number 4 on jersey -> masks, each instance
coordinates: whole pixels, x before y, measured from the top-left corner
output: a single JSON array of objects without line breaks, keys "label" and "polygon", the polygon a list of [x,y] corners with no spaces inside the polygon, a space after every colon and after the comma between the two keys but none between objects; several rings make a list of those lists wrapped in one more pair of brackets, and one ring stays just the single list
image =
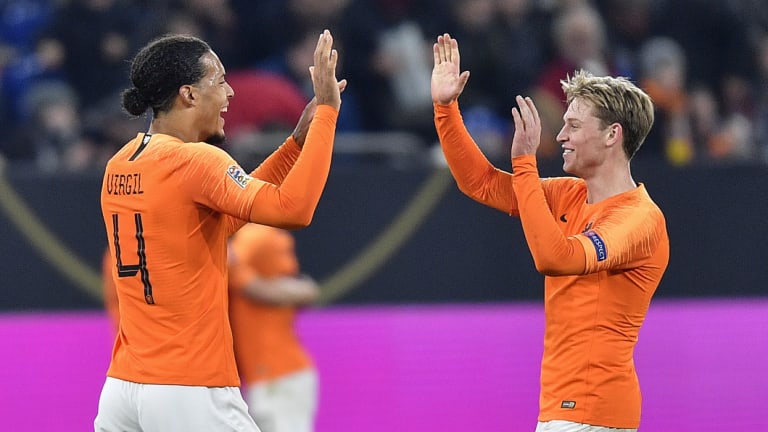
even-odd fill
[{"label": "number 4 on jersey", "polygon": [[140,213],[135,213],[134,217],[136,229],[135,235],[137,242],[137,248],[138,264],[123,265],[122,261],[119,237],[119,233],[118,214],[112,214],[113,234],[113,239],[115,254],[115,261],[117,265],[118,273],[118,277],[134,277],[140,272],[142,281],[144,288],[144,296],[147,304],[155,304],[152,291],[152,286],[149,277],[149,273],[147,267],[145,243],[143,235],[143,225]]}]

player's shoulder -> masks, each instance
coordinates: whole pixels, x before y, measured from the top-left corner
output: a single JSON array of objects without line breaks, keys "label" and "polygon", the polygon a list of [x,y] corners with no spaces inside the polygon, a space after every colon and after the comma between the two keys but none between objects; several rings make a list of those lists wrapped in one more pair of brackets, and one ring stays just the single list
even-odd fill
[{"label": "player's shoulder", "polygon": [[653,200],[644,184],[640,183],[631,194],[627,194],[627,198],[631,201],[632,206],[639,208],[648,213],[663,218],[664,217],[661,209],[655,201]]},{"label": "player's shoulder", "polygon": [[664,227],[666,223],[664,215],[661,209],[651,197],[642,182],[633,190],[618,196],[610,212],[619,217],[623,224],[634,224],[646,226],[651,225],[659,227]]},{"label": "player's shoulder", "polygon": [[560,187],[569,188],[586,187],[586,182],[582,179],[578,177],[564,176],[557,176],[555,177],[542,177],[541,180],[543,182]]},{"label": "player's shoulder", "polygon": [[224,159],[230,159],[229,155],[221,148],[202,142],[185,142],[170,136],[157,134],[152,138],[157,140],[153,146],[152,154],[154,159],[162,160],[170,165],[180,166],[190,163],[198,164],[202,162],[211,162],[220,161]]},{"label": "player's shoulder", "polygon": [[131,156],[136,150],[140,144],[144,133],[138,133],[137,136],[127,142],[121,147],[111,156],[107,162],[107,165],[114,164],[119,162],[123,160],[128,160]]},{"label": "player's shoulder", "polygon": [[586,183],[582,178],[563,176],[558,177],[546,177],[541,179],[542,187],[546,190],[552,193],[565,194],[586,194]]}]

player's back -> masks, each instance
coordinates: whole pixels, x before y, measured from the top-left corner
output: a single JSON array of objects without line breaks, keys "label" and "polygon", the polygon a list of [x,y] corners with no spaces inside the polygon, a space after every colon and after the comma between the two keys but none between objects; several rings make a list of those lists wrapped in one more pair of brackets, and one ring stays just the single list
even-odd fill
[{"label": "player's back", "polygon": [[201,166],[217,158],[218,149],[201,143],[185,143],[168,135],[140,135],[121,149],[107,164],[101,196],[102,208],[111,253],[115,259],[114,277],[119,300],[121,322],[108,375],[130,381],[145,383],[218,386],[238,386],[239,382],[232,352],[232,340],[227,313],[226,254],[227,220],[224,215],[200,203],[191,192],[208,179],[196,175]]}]

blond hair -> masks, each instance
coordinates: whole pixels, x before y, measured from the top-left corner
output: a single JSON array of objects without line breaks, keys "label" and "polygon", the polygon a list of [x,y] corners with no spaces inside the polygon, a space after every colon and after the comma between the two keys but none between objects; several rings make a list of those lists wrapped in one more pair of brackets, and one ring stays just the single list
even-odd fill
[{"label": "blond hair", "polygon": [[628,160],[634,156],[647,136],[654,122],[654,107],[650,98],[646,93],[624,77],[594,76],[585,70],[577,70],[573,76],[561,81],[561,85],[569,105],[576,98],[590,102],[593,106],[593,115],[599,119],[603,129],[614,123],[619,123],[623,129],[623,149]]}]

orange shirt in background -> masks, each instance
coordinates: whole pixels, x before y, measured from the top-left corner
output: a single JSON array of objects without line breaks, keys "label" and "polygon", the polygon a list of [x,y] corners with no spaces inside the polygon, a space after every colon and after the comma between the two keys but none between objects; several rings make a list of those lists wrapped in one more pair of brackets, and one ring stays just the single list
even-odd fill
[{"label": "orange shirt in background", "polygon": [[115,284],[112,272],[112,268],[114,265],[114,261],[110,253],[109,247],[104,252],[102,258],[102,265],[101,272],[102,282],[103,304],[113,329],[116,333],[119,326],[119,308]]},{"label": "orange shirt in background", "polygon": [[241,376],[247,385],[270,380],[312,367],[313,362],[299,340],[294,327],[297,309],[294,305],[269,304],[253,298],[246,292],[246,285],[254,278],[297,277],[299,273],[298,259],[295,252],[295,243],[291,234],[284,230],[256,224],[246,224],[232,238],[230,244],[230,317],[234,339],[236,359]]},{"label": "orange shirt in background", "polygon": [[460,189],[475,200],[521,218],[526,238],[537,266],[548,271],[555,269],[571,269],[571,273],[545,276],[545,332],[542,364],[539,421],[562,420],[607,427],[638,428],[640,423],[641,395],[633,358],[634,348],[652,297],[666,269],[669,258],[669,241],[663,214],[649,196],[644,185],[594,204],[588,204],[586,186],[582,179],[568,177],[539,179],[534,155],[519,156],[513,160],[514,175],[493,167],[483,155],[463,126],[457,103],[446,106],[435,105],[435,122],[447,160]]}]

